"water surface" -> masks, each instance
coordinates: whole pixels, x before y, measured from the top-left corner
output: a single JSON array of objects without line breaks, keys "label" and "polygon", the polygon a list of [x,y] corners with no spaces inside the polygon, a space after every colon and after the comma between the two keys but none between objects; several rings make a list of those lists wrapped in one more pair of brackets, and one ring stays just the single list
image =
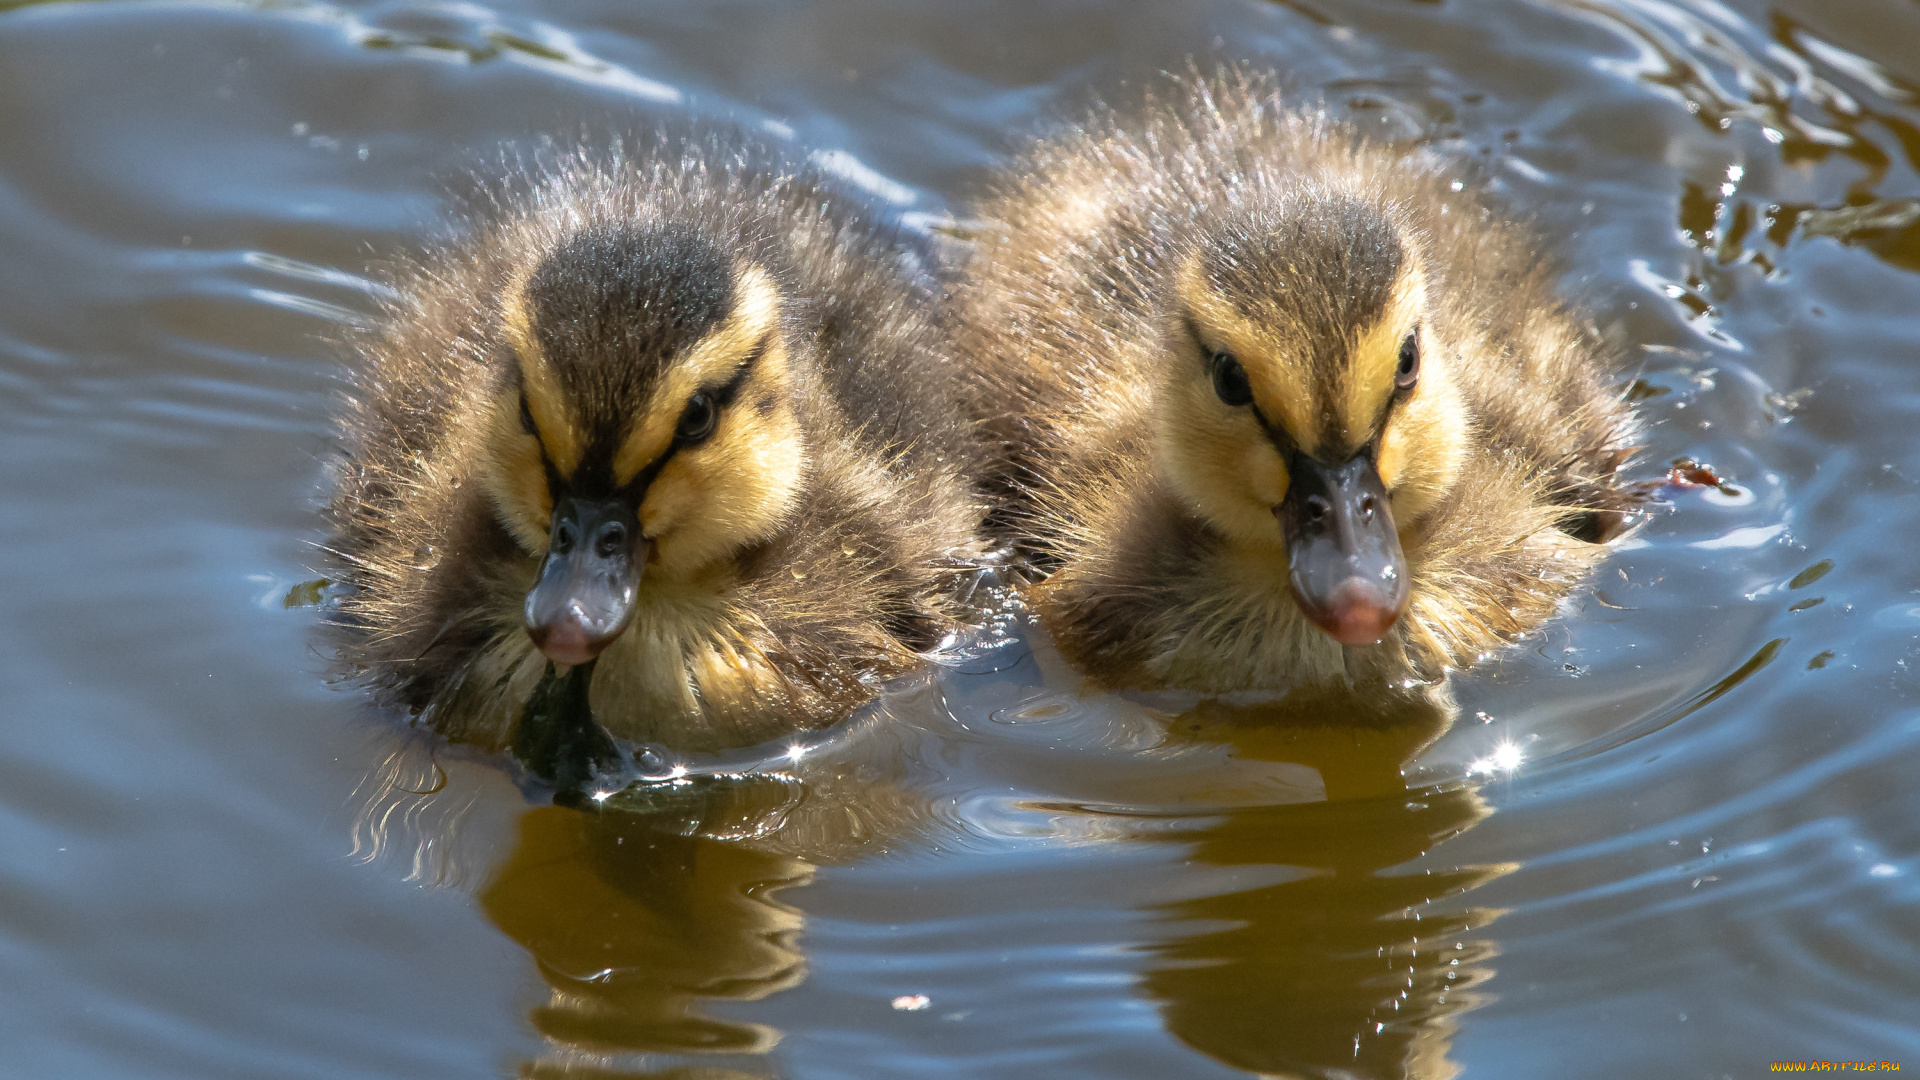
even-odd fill
[{"label": "water surface", "polygon": [[[0,766],[0,1075],[42,1078],[546,1076],[805,1077],[1747,1077],[1779,1059],[1920,1061],[1920,679],[1920,556],[1920,8],[1905,0],[1303,0],[1281,3],[390,3],[97,1],[0,4],[0,446],[7,503],[0,625],[9,732]],[[495,148],[691,115],[726,118],[811,147],[923,229],[943,226],[1013,131],[1194,54],[1268,64],[1380,136],[1483,158],[1501,193],[1563,243],[1570,289],[1629,350],[1653,431],[1641,478],[1684,456],[1713,466],[1725,487],[1677,487],[1560,621],[1462,680],[1452,730],[1277,726],[1231,710],[1076,696],[1040,643],[1017,640],[896,695],[874,719],[774,768],[625,794],[599,816],[556,807],[504,761],[435,742],[331,679],[312,608],[286,603],[313,570],[341,360],[324,339],[372,311],[367,262],[428,235],[444,203],[442,178]]]}]

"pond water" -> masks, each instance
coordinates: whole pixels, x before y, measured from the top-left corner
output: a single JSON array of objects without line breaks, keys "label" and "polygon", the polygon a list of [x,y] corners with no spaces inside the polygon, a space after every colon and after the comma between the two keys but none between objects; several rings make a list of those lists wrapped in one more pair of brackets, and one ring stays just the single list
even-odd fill
[{"label": "pond water", "polygon": [[[1920,1060],[1920,226],[1920,7],[1907,0],[1288,0],[1282,3],[740,2],[323,3],[318,0],[0,3],[0,520],[0,651],[7,707],[0,792],[0,1075],[41,1078],[220,1077],[1754,1077],[1775,1060]],[[1652,434],[1641,479],[1684,457],[1711,464],[1725,487],[1675,487],[1560,621],[1458,682],[1462,718],[1446,732],[1271,726],[1218,710],[1074,695],[1041,643],[1013,639],[898,694],[871,720],[758,773],[643,790],[597,816],[559,807],[505,761],[435,742],[332,677],[309,583],[343,361],[325,338],[372,310],[367,261],[426,236],[443,206],[442,179],[502,143],[608,132],[682,114],[731,118],[815,148],[922,228],[940,228],[1015,131],[1194,54],[1269,65],[1379,134],[1485,157],[1502,193],[1565,241],[1569,285],[1632,351]]]}]

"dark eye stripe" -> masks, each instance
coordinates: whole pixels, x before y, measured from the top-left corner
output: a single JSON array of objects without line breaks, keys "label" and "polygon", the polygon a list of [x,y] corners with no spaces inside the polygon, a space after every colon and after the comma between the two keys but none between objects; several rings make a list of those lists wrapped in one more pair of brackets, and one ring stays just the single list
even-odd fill
[{"label": "dark eye stripe", "polygon": [[[1375,433],[1374,437],[1376,444],[1383,428],[1394,408],[1407,399],[1418,385],[1421,362],[1417,325],[1403,341],[1397,358],[1392,391],[1381,404],[1374,422]],[[1410,345],[1412,362],[1411,371],[1406,371]]]},{"label": "dark eye stripe", "polygon": [[[706,432],[697,440],[683,440],[678,435],[665,451],[646,466],[621,489],[621,493],[637,506],[654,480],[679,450],[704,440],[718,421],[717,414]],[[767,347],[765,339],[730,373],[727,382],[716,387],[699,389],[694,396],[707,395],[716,413],[735,399]]]},{"label": "dark eye stripe", "polygon": [[[768,347],[768,340],[764,338],[730,373],[726,382],[717,386],[702,387],[691,395],[678,423],[674,441],[663,455],[644,470],[636,480],[648,482],[677,450],[701,444],[717,429],[721,410],[733,403]],[[688,430],[688,423],[696,414],[696,409],[705,409],[703,421],[696,430]]]},{"label": "dark eye stripe", "polygon": [[[681,430],[676,433],[676,441],[681,445],[694,445],[704,441],[717,428],[720,411],[733,403],[767,348],[767,339],[763,339],[731,372],[726,382],[717,386],[703,387],[691,395],[680,420]],[[703,406],[706,411],[705,421],[696,432],[686,430],[687,421],[696,415],[696,409]]]},{"label": "dark eye stripe", "polygon": [[1216,352],[1221,351],[1212,345],[1201,331],[1196,320],[1190,313],[1183,313],[1181,321],[1186,332],[1191,341],[1209,358]]},{"label": "dark eye stripe", "polygon": [[539,452],[542,468],[546,478],[550,497],[556,499],[561,498],[567,488],[566,478],[562,477],[549,454],[532,415],[524,384],[519,394],[519,416],[521,427],[526,434],[534,438]]},{"label": "dark eye stripe", "polygon": [[722,407],[731,405],[769,346],[769,338],[763,338],[760,342],[736,367],[725,384],[707,391],[714,397],[717,404]]},{"label": "dark eye stripe", "polygon": [[521,425],[525,433],[538,439],[539,435],[537,427],[531,413],[526,391],[522,389],[519,398],[519,417]]}]

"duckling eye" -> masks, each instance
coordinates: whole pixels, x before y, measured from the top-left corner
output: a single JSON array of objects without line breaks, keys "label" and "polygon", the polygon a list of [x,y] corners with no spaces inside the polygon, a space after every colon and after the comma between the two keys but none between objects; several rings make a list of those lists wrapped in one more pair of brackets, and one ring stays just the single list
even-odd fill
[{"label": "duckling eye", "polygon": [[711,436],[717,424],[718,406],[713,397],[704,391],[698,391],[691,396],[676,429],[676,440],[684,445],[697,444]]},{"label": "duckling eye", "polygon": [[1216,393],[1220,400],[1229,406],[1238,407],[1250,404],[1254,398],[1247,374],[1242,364],[1230,353],[1222,351],[1213,355],[1211,365],[1213,384]]},{"label": "duckling eye", "polygon": [[1395,374],[1395,386],[1397,390],[1404,391],[1410,390],[1418,381],[1420,357],[1417,331],[1409,334],[1400,347],[1397,367]]}]

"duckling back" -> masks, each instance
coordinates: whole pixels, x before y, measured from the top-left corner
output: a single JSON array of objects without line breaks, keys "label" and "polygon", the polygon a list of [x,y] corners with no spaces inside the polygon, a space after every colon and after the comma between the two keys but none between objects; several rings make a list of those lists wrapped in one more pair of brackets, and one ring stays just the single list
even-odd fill
[{"label": "duckling back", "polygon": [[1613,388],[1614,360],[1556,292],[1536,238],[1486,205],[1444,159],[1371,144],[1322,114],[1283,108],[1269,79],[1232,73],[1180,84],[1128,119],[1100,113],[1035,142],[994,180],[975,211],[987,230],[955,294],[960,348],[971,359],[973,405],[1003,453],[986,477],[1000,535],[1032,549],[1038,613],[1068,657],[1105,685],[1231,691],[1340,687],[1366,698],[1432,679],[1540,623],[1604,549],[1596,543],[1635,501],[1616,476],[1638,439],[1632,413]]},{"label": "duckling back", "polygon": [[616,735],[694,749],[744,744],[840,718],[943,637],[956,618],[952,586],[974,555],[978,507],[966,484],[982,448],[955,408],[955,376],[916,247],[870,205],[819,175],[731,132],[710,131],[552,157],[483,189],[444,240],[387,268],[393,298],[377,325],[352,343],[357,385],[344,421],[346,453],[329,513],[346,583],[347,657],[385,694],[455,736],[501,746],[549,664],[590,663],[592,713]]}]

